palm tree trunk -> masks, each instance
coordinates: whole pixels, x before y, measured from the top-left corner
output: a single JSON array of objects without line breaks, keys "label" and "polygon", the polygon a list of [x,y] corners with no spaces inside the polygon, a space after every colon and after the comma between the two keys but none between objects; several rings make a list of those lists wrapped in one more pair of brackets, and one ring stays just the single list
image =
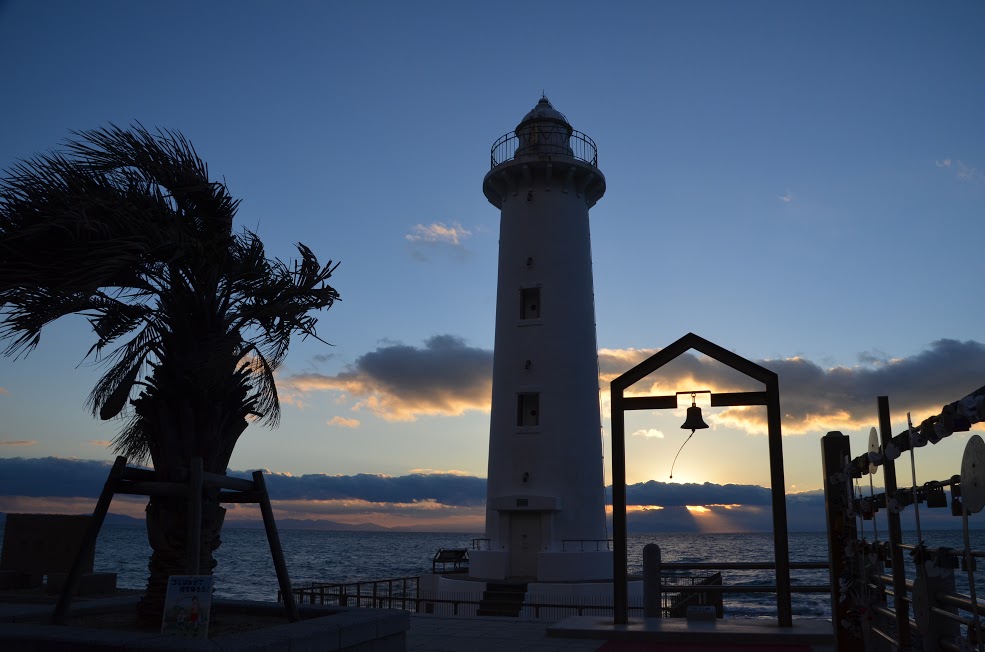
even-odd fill
[{"label": "palm tree trunk", "polygon": [[[148,564],[149,573],[145,594],[137,605],[138,625],[151,629],[161,627],[168,581],[170,575],[187,575],[186,560],[186,544],[188,532],[188,504],[184,497],[151,497],[146,510],[147,537],[153,551]],[[212,553],[221,545],[220,534],[226,510],[219,503],[217,490],[207,490],[203,498],[200,549],[199,574],[210,575],[217,564]]]}]

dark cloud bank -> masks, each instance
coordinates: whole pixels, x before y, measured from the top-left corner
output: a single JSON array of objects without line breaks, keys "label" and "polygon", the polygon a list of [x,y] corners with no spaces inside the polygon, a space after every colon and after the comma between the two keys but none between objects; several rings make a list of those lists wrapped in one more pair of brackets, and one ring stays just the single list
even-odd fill
[{"label": "dark cloud bank", "polygon": [[[859,354],[857,365],[827,368],[801,357],[756,361],[779,375],[784,430],[788,434],[842,429],[874,421],[876,396],[888,395],[896,408],[931,417],[942,405],[959,399],[985,384],[985,343],[940,338],[918,354],[903,358],[871,353]],[[299,374],[279,380],[285,390],[298,392],[333,391],[345,394],[355,409],[368,409],[387,420],[409,420],[425,415],[457,416],[467,410],[488,410],[492,371],[492,351],[467,346],[461,338],[451,335],[438,335],[427,340],[422,347],[389,343],[363,355],[339,375]],[[741,391],[751,389],[749,380],[727,367],[707,357],[686,353],[660,372],[662,382],[668,385],[698,379],[719,391]],[[598,360],[603,387],[607,389],[609,381],[655,353],[658,349],[601,350]],[[755,430],[764,428],[762,410],[730,409],[735,425]]]},{"label": "dark cloud bank", "polygon": [[[649,481],[627,487],[628,504],[635,507],[627,517],[632,532],[743,531],[769,531],[772,526],[770,489],[751,485],[677,484]],[[313,474],[298,476],[270,473],[265,477],[273,500],[362,500],[374,503],[402,504],[429,501],[451,506],[469,507],[482,506],[485,501],[486,481],[481,478],[448,474],[415,474],[393,477],[372,475],[332,476]],[[106,462],[52,458],[1,458],[0,463],[0,496],[63,497],[97,498],[106,480],[110,465]],[[825,530],[822,493],[817,491],[787,495],[788,528],[793,531],[821,531]],[[960,519],[950,516],[949,508],[921,511],[921,521],[925,529],[960,529]],[[903,515],[904,528],[913,528],[913,511],[909,508]],[[686,506],[703,506],[708,512],[695,513]],[[249,472],[233,471],[232,476],[249,477]],[[663,509],[645,509],[638,506],[659,506]]]}]

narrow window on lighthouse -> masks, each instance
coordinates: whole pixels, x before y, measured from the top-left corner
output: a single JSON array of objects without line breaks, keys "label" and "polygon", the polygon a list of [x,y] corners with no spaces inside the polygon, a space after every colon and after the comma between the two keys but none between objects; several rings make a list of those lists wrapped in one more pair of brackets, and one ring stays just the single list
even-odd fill
[{"label": "narrow window on lighthouse", "polygon": [[539,393],[518,393],[517,426],[520,427],[539,426]]},{"label": "narrow window on lighthouse", "polygon": [[531,288],[523,288],[521,291],[521,319],[537,319],[541,317],[540,308],[540,288],[535,287]]}]

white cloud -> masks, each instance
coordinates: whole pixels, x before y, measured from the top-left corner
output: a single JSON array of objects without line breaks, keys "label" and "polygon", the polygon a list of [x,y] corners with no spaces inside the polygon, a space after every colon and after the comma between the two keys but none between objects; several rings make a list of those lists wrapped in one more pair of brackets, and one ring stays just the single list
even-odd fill
[{"label": "white cloud", "polygon": [[788,190],[783,194],[778,196],[778,199],[782,202],[788,204],[793,202],[795,198],[794,194]]},{"label": "white cloud", "polygon": [[428,225],[417,224],[404,237],[409,242],[411,257],[422,262],[429,262],[432,255],[445,256],[450,254],[453,258],[461,260],[469,255],[462,242],[472,236],[472,232],[455,221],[450,225],[440,222],[436,222]]},{"label": "white cloud", "polygon": [[653,438],[657,438],[662,439],[666,436],[662,432],[656,429],[641,429],[632,433],[632,436],[636,437]]},{"label": "white cloud", "polygon": [[945,158],[945,159],[935,161],[935,167],[953,170],[956,178],[960,181],[972,183],[985,183],[985,171],[967,164],[963,161],[958,159]]}]

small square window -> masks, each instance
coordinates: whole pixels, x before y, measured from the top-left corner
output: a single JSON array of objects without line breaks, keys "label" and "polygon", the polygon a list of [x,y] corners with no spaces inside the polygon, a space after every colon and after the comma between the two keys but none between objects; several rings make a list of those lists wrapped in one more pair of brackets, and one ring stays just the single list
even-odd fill
[{"label": "small square window", "polygon": [[533,288],[525,288],[521,290],[521,319],[537,319],[541,317],[540,304],[540,288],[535,287]]},{"label": "small square window", "polygon": [[522,427],[539,426],[539,393],[518,393],[517,426]]}]

